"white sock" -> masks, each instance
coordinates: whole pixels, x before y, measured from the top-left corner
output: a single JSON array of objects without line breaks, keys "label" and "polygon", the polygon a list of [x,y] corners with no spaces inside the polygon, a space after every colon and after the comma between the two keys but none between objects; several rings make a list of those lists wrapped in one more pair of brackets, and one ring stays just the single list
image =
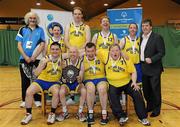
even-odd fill
[{"label": "white sock", "polygon": [[107,114],[107,110],[102,110],[102,114]]},{"label": "white sock", "polygon": [[89,113],[93,113],[93,110],[89,110]]},{"label": "white sock", "polygon": [[67,112],[67,107],[65,106],[63,106],[62,109],[64,113]]},{"label": "white sock", "polygon": [[83,106],[79,106],[79,111],[77,112],[82,113],[83,111]]}]

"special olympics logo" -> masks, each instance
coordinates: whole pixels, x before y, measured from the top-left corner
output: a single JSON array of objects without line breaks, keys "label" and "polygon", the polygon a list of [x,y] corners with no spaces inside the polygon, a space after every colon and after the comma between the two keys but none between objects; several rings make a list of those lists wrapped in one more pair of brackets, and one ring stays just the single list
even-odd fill
[{"label": "special olympics logo", "polygon": [[126,34],[126,30],[122,30],[123,34]]},{"label": "special olympics logo", "polygon": [[61,34],[63,33],[63,28],[61,24],[57,22],[52,22],[48,24],[46,29],[47,31],[48,36],[51,37],[53,36],[53,30],[52,29],[54,25],[58,25],[60,27],[61,31],[60,35]]},{"label": "special olympics logo", "polygon": [[127,14],[124,10],[121,14],[121,15],[123,18],[127,17]]},{"label": "special olympics logo", "polygon": [[52,14],[48,14],[47,17],[48,21],[52,21],[54,18]]}]

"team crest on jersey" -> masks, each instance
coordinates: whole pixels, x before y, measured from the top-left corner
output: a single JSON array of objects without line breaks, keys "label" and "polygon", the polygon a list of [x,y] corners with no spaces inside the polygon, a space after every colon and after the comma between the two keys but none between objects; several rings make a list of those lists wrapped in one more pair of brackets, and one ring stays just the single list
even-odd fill
[{"label": "team crest on jersey", "polygon": [[117,66],[109,66],[108,69],[112,70],[114,72],[125,72],[125,69],[116,65]]},{"label": "team crest on jersey", "polygon": [[106,44],[102,43],[98,46],[103,49],[107,49],[111,46],[110,45],[109,43]]},{"label": "team crest on jersey", "polygon": [[133,52],[133,48],[131,47],[129,48],[128,49],[127,47],[126,52],[130,52],[131,54],[138,53],[139,53],[139,51],[136,47],[135,50],[135,52]]},{"label": "team crest on jersey", "polygon": [[73,35],[77,37],[82,36],[83,36],[83,33],[81,31],[75,32],[77,31],[74,31],[69,34]]},{"label": "team crest on jersey", "polygon": [[[85,72],[89,72],[90,74],[94,74],[94,71],[92,67],[89,67],[89,68],[85,70]],[[100,71],[100,68],[96,67],[95,68],[96,71]]]}]

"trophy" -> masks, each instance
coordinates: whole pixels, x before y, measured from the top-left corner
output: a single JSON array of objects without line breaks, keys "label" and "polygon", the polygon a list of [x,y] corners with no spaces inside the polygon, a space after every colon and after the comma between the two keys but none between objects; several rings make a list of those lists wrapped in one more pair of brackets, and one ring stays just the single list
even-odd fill
[{"label": "trophy", "polygon": [[63,70],[63,78],[66,79],[66,82],[73,83],[76,81],[76,78],[79,74],[80,69],[79,71],[79,69],[72,65],[70,65],[66,66]]}]

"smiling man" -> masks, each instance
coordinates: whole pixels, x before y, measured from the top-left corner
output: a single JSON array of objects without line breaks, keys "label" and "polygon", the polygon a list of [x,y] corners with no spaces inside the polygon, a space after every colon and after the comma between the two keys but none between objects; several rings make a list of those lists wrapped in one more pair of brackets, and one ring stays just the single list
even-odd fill
[{"label": "smiling man", "polygon": [[39,77],[31,83],[26,92],[26,96],[25,100],[26,106],[26,114],[24,118],[22,119],[21,124],[24,125],[28,124],[32,119],[32,108],[33,96],[34,94],[44,90],[47,90],[52,93],[52,102],[51,111],[48,116],[47,123],[48,124],[54,124],[55,120],[55,113],[59,100],[59,95],[58,95],[60,84],[59,80],[60,80],[62,73],[62,64],[61,55],[60,44],[57,42],[55,42],[51,44],[50,49],[50,55],[46,56],[45,58],[41,60],[39,65],[38,66],[34,71],[34,74]]},{"label": "smiling man", "polygon": [[116,35],[111,32],[110,31],[110,25],[109,18],[106,16],[105,16],[101,18],[100,23],[102,24],[100,24],[102,28],[102,30],[94,35],[92,39],[92,42],[96,44],[96,49],[99,50],[97,49],[102,49],[106,51],[108,51],[110,46],[115,43],[118,43],[118,40]]},{"label": "smiling man", "polygon": [[142,23],[142,32],[143,30],[141,45],[140,47],[141,49],[140,57],[142,65],[142,77],[143,91],[145,99],[147,103],[147,108],[146,106],[147,112],[152,112],[151,117],[155,117],[159,115],[161,110],[161,74],[163,71],[162,59],[165,54],[165,46],[163,38],[159,35],[153,32],[152,31],[152,21],[149,19],[145,19]]}]

